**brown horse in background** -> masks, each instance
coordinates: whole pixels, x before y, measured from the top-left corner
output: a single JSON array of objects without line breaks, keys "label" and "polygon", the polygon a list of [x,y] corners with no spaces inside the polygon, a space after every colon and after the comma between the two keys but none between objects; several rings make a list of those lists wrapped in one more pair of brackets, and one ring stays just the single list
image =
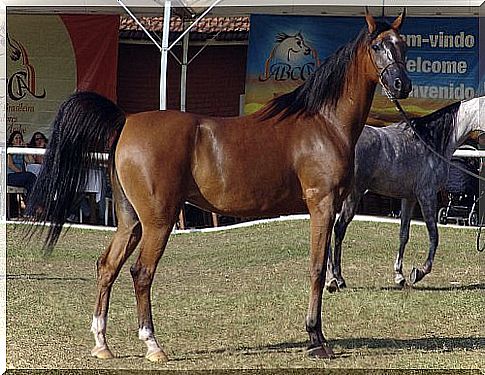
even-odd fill
[{"label": "brown horse in background", "polygon": [[96,344],[91,355],[101,358],[112,358],[105,336],[111,288],[122,266],[139,244],[139,256],[131,270],[136,295],[140,338],[147,344],[147,359],[154,361],[166,361],[167,356],[155,338],[150,295],[154,274],[182,205],[186,201],[219,214],[244,217],[265,216],[309,212],[311,229],[310,273],[311,285],[306,327],[310,338],[309,355],[326,358],[335,356],[323,335],[321,314],[328,250],[335,217],[350,189],[353,174],[354,148],[368,115],[376,85],[380,81],[395,98],[406,98],[412,87],[405,70],[405,44],[398,31],[405,17],[402,13],[391,25],[376,20],[366,12],[366,25],[357,37],[326,59],[308,80],[294,91],[275,99],[259,112],[246,117],[230,118],[217,118],[172,111],[155,111],[136,114],[128,117],[113,103],[97,94],[82,92],[72,95],[61,107],[54,123],[52,141],[46,153],[44,165],[29,201],[30,209],[39,222],[51,221],[46,242],[47,248],[52,248],[58,239],[76,193],[85,182],[87,170],[95,164],[92,151],[104,148],[110,139],[115,139],[110,157],[112,183],[118,221],[118,228],[110,244],[97,263],[97,294],[92,326]]}]

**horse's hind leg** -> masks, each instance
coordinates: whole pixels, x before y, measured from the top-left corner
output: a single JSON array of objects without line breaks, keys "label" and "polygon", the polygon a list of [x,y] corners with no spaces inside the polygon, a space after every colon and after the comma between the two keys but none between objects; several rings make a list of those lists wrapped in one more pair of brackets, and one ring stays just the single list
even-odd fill
[{"label": "horse's hind leg", "polygon": [[113,355],[108,347],[106,340],[106,329],[110,295],[112,286],[119,273],[122,266],[135,249],[141,237],[141,228],[140,224],[133,213],[121,210],[118,210],[118,228],[110,244],[104,253],[97,261],[97,295],[96,302],[91,329],[94,335],[96,344],[91,353],[94,356],[100,358],[112,358]]},{"label": "horse's hind leg", "polygon": [[439,239],[437,224],[437,199],[435,193],[432,197],[424,198],[419,198],[422,214],[427,227],[429,239],[429,250],[428,257],[422,269],[414,267],[413,268],[410,275],[410,280],[413,285],[423,279],[425,275],[431,272],[433,262]]},{"label": "horse's hind leg", "polygon": [[403,261],[403,257],[406,245],[409,239],[410,222],[412,214],[416,201],[406,199],[402,199],[401,204],[401,212],[400,235],[400,244],[397,256],[394,264],[395,278],[395,282],[399,287],[405,287],[406,281],[402,271]]},{"label": "horse's hind leg", "polygon": [[144,341],[147,347],[146,359],[156,362],[166,362],[168,358],[166,354],[158,343],[155,337],[152,315],[151,300],[151,287],[158,262],[163,253],[177,216],[178,210],[174,209],[173,212],[163,218],[156,218],[156,215],[149,214],[150,218],[149,222],[143,222],[143,232],[140,247],[140,254],[135,264],[131,267],[131,271],[136,295],[139,327],[139,336],[140,340]]}]

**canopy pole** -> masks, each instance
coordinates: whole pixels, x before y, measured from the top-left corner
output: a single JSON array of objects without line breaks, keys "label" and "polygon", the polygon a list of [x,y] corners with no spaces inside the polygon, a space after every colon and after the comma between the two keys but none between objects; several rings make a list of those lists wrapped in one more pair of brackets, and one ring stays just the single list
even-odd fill
[{"label": "canopy pole", "polygon": [[168,53],[169,49],[168,47],[170,26],[171,14],[171,0],[165,0],[164,6],[164,10],[162,42],[161,54],[160,75],[160,110],[166,110],[167,104],[167,87],[166,83],[167,73],[167,69]]},{"label": "canopy pole", "polygon": [[[182,56],[181,69],[180,92],[180,110],[185,113],[186,110],[186,91],[187,77],[188,59],[189,37],[188,32],[184,37],[182,41]],[[184,22],[184,30],[187,23],[188,22]]]}]

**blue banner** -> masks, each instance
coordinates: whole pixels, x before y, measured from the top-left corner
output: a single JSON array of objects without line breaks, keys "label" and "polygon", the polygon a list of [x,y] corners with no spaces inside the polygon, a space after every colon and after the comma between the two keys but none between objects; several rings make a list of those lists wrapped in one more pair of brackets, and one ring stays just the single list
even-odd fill
[{"label": "blue banner", "polygon": [[[267,15],[252,15],[248,52],[245,113],[253,113],[274,97],[294,89],[308,77],[324,59],[346,43],[356,38],[361,28],[366,26],[364,17],[281,16]],[[435,17],[407,17],[400,32],[408,44],[407,68],[414,87],[409,99],[402,101],[403,106],[413,115],[423,115],[454,101],[472,97],[477,93],[479,78],[479,36],[479,19],[471,17],[463,18]],[[374,99],[369,122],[377,125],[397,120],[397,113],[379,88]]]}]

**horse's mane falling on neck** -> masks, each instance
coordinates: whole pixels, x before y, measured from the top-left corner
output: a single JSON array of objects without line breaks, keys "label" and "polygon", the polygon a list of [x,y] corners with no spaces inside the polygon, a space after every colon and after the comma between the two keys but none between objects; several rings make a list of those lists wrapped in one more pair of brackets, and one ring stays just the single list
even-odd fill
[{"label": "horse's mane falling on neck", "polygon": [[300,86],[293,91],[282,95],[272,100],[262,109],[261,113],[263,119],[268,119],[280,115],[280,119],[286,118],[292,115],[299,114],[310,116],[316,115],[324,105],[335,109],[347,82],[349,68],[359,48],[374,39],[381,33],[392,28],[387,22],[376,22],[376,29],[371,35],[366,27],[362,28],[356,39],[349,42],[341,47],[335,52],[324,60],[314,73]]},{"label": "horse's mane falling on neck", "polygon": [[411,119],[414,128],[421,138],[437,151],[441,154],[445,153],[456,127],[456,122],[457,114],[461,104],[462,103],[458,101],[447,106],[428,115]]}]

